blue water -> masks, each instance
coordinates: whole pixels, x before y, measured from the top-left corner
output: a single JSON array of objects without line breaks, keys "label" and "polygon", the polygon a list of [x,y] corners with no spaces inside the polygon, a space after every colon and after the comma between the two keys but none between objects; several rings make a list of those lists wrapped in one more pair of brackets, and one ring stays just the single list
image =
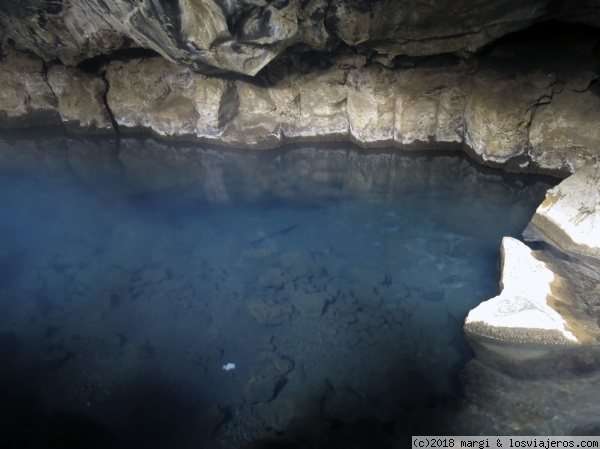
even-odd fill
[{"label": "blue water", "polygon": [[518,237],[551,184],[547,179],[511,175],[478,167],[458,153],[402,153],[394,150],[369,153],[348,145],[313,146],[260,153],[200,149],[192,145],[158,143],[150,139],[88,140],[58,134],[35,138],[10,136],[0,140],[0,395],[0,417],[12,430],[3,438],[23,444],[58,441],[58,447],[195,447],[234,448],[259,437],[290,437],[316,448],[365,419],[383,426],[389,448],[400,435],[391,430],[402,414],[429,407],[450,396],[461,397],[459,373],[472,354],[462,334],[462,324],[470,308],[498,293],[498,254],[503,235]]}]

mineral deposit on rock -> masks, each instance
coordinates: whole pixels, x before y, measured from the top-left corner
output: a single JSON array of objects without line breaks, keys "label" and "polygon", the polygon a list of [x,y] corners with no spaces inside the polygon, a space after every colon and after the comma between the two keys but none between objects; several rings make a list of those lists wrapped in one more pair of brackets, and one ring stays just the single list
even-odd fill
[{"label": "mineral deposit on rock", "polygon": [[470,312],[465,321],[465,330],[467,334],[515,343],[571,344],[578,343],[579,339],[572,331],[566,320],[551,304],[550,297],[554,301],[562,301],[553,294],[553,283],[558,282],[557,275],[542,262],[536,259],[528,247],[514,238],[504,237],[502,245],[502,272],[501,285],[502,291],[500,295],[482,303]]}]

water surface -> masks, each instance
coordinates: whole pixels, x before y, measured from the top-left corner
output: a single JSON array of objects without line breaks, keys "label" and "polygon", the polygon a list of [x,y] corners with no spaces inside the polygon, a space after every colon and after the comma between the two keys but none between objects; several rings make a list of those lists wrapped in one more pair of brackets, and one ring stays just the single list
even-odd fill
[{"label": "water surface", "polygon": [[33,137],[13,134],[0,139],[0,396],[4,398],[3,420],[12,429],[5,438],[33,443],[52,441],[82,447],[94,440],[96,447],[197,447],[234,448],[257,437],[286,435],[318,448],[343,438],[360,423],[377,423],[385,437],[381,447],[395,447],[403,413],[432,406],[447,396],[461,397],[459,372],[472,355],[461,330],[468,310],[498,293],[498,256],[502,236],[518,237],[551,184],[545,179],[511,175],[479,167],[457,153],[366,152],[348,145],[309,146],[262,153],[244,152],[156,142],[150,139],[92,140],[58,134]]}]

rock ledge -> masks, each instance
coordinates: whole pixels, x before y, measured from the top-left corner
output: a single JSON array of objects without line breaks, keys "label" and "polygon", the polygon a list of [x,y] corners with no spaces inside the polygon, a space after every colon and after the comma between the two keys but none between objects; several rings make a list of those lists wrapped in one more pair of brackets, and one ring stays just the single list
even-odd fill
[{"label": "rock ledge", "polygon": [[597,159],[592,159],[584,167],[552,189],[547,192],[546,198],[538,209],[524,233],[525,239],[531,241],[539,240],[549,243],[565,253],[589,263],[600,265],[600,165]]}]

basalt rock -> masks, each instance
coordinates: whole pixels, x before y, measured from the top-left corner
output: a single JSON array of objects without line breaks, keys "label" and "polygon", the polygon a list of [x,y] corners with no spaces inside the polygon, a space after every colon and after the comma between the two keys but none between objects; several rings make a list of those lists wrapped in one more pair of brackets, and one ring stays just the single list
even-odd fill
[{"label": "basalt rock", "polygon": [[291,69],[277,84],[269,85],[263,80],[228,80],[202,75],[158,57],[111,63],[108,67],[106,77],[110,86],[107,99],[120,130],[145,130],[166,137],[218,142],[224,145],[255,148],[273,148],[287,142],[318,139],[332,140],[353,140],[368,145],[412,144],[416,141],[433,140],[462,143],[461,114],[465,97],[461,82],[465,72],[460,68],[452,68],[443,72],[436,70],[407,70],[400,74],[378,65],[363,67],[364,59],[352,57],[338,58],[331,68],[305,73]]},{"label": "basalt rock", "polygon": [[[9,50],[0,61],[0,77],[9,88],[3,90],[0,105],[0,128],[64,123],[72,131],[111,133],[150,132],[163,138],[214,143],[230,147],[264,149],[294,142],[322,140],[351,141],[365,147],[392,146],[403,148],[463,148],[484,163],[515,171],[542,172],[564,176],[574,172],[598,153],[600,110],[597,60],[600,39],[594,29],[565,27],[550,34],[551,27],[527,40],[522,37],[502,40],[478,55],[467,59],[440,57],[422,60],[399,57],[393,61],[371,51],[339,50],[328,54],[321,52],[290,53],[266,66],[255,77],[199,73],[195,65],[174,57],[165,58],[155,53],[130,53],[72,67],[56,62],[47,63],[29,53]],[[71,14],[75,4],[64,3],[57,15]],[[261,40],[263,49],[271,45]]]},{"label": "basalt rock", "polygon": [[[550,101],[538,107],[532,119],[529,132],[530,147],[535,150],[534,158],[538,165],[558,170],[571,172],[580,167],[595,154],[593,150],[600,140],[600,127],[592,125],[598,122],[600,111],[600,91],[597,87],[598,74],[591,70],[582,72],[562,86],[559,92],[554,92]],[[564,164],[573,164],[565,167]]]},{"label": "basalt rock", "polygon": [[57,109],[58,103],[56,98],[46,80],[44,62],[38,58],[18,52],[11,52],[1,60],[0,79],[0,128],[17,128],[61,123],[61,119]]},{"label": "basalt rock", "polygon": [[206,72],[227,71],[253,75],[288,47],[299,42],[306,43],[318,49],[325,49],[331,37],[324,27],[326,1],[288,1],[284,0],[248,2],[244,1],[184,0],[98,0],[84,1],[72,0],[53,2],[27,0],[22,2],[0,1],[0,25],[5,31],[3,39],[21,49],[27,49],[48,61],[58,59],[68,65],[75,65],[85,60],[131,47],[153,50],[169,60],[176,61],[194,69]]},{"label": "basalt rock", "polygon": [[[353,141],[365,147],[394,146],[405,148],[466,148],[483,162],[519,171],[542,171],[568,175],[598,153],[596,124],[600,117],[600,97],[594,92],[596,75],[589,63],[569,65],[569,71],[561,70],[543,59],[533,67],[518,65],[525,55],[506,53],[515,50],[508,47],[485,59],[474,73],[470,64],[390,69],[354,53],[344,54],[330,60],[325,68],[313,67],[308,73],[292,64],[274,66],[255,79],[203,75],[159,56],[149,56],[109,62],[103,77],[59,64],[46,65],[34,56],[12,51],[0,63],[0,76],[11,89],[4,89],[0,110],[0,127],[17,127],[62,123],[74,131],[109,133],[150,132],[160,137],[209,143],[241,148],[274,148],[286,143],[317,140]],[[590,58],[595,40],[591,39],[586,54]]]},{"label": "basalt rock", "polygon": [[524,233],[525,238],[529,240],[541,240],[551,244],[566,254],[598,267],[600,263],[600,199],[600,163],[596,160],[590,160],[584,167],[552,189],[548,191],[544,202],[540,205]]},{"label": "basalt rock", "polygon": [[456,52],[472,53],[491,41],[507,33],[521,29],[551,14],[551,3],[545,1],[521,2],[513,0],[491,3],[480,0],[453,1],[443,0],[416,4],[406,1],[387,0],[374,2],[358,0],[332,1],[325,22],[333,32],[348,45],[361,49],[373,49],[379,53],[390,56],[403,55],[417,56]]},{"label": "basalt rock", "polygon": [[46,61],[59,60],[68,65],[74,65],[94,57],[133,47],[155,51],[164,57],[205,73],[225,70],[254,76],[271,61],[287,51],[302,51],[306,48],[322,51],[338,47],[342,43],[359,51],[373,52],[391,64],[398,55],[421,56],[449,53],[469,55],[505,34],[522,29],[539,21],[555,18],[598,25],[600,15],[594,1],[582,2],[539,0],[524,2],[516,0],[487,1],[483,0],[439,0],[417,3],[407,0],[386,0],[373,2],[360,0],[120,0],[66,0],[50,2],[39,0],[1,0],[0,5],[0,37],[4,43],[33,52]]},{"label": "basalt rock", "polygon": [[503,163],[513,158],[511,165],[515,169],[524,168],[535,171],[536,166],[559,173],[572,173],[583,165],[594,153],[599,136],[598,128],[589,124],[600,119],[600,98],[596,84],[598,73],[598,34],[593,32],[578,34],[566,29],[549,35],[549,31],[535,39],[519,42],[501,41],[484,56],[479,58],[479,68],[470,80],[470,86],[465,118],[468,131],[466,142],[476,153],[485,155],[488,160]]},{"label": "basalt rock", "polygon": [[57,108],[63,123],[67,129],[78,132],[115,133],[109,112],[104,102],[106,86],[102,78],[83,72],[74,68],[58,65],[53,65],[48,69],[47,76],[48,83],[58,102]]}]

